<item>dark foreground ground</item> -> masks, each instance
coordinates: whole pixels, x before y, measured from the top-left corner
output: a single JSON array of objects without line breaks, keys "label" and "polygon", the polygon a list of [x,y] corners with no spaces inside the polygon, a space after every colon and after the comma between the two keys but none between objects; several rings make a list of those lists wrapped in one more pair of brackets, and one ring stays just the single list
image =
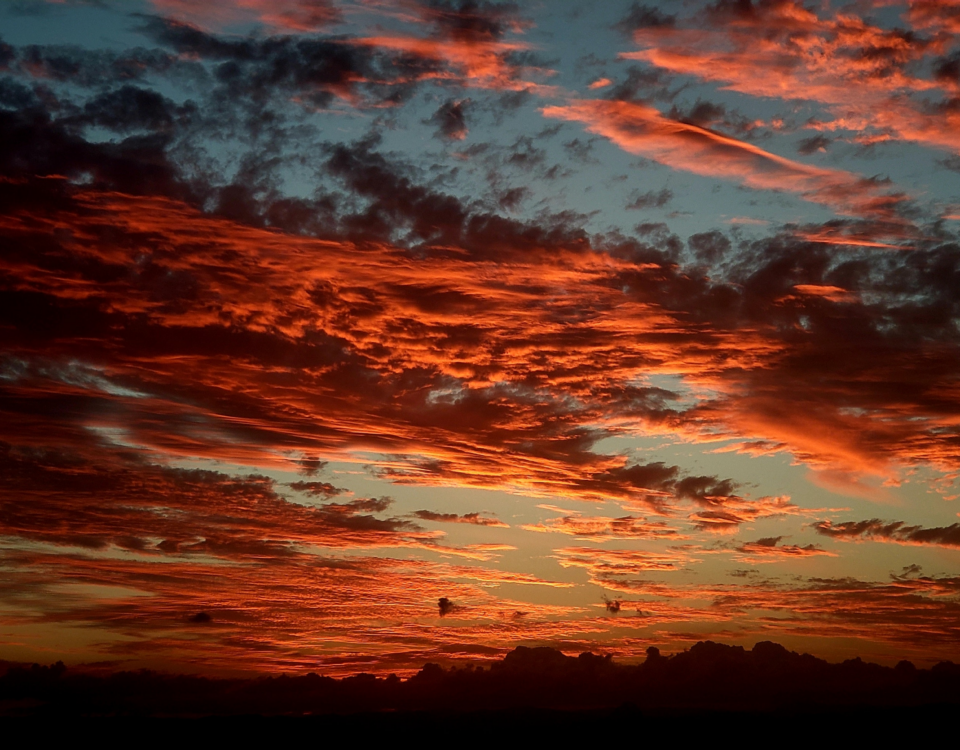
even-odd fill
[{"label": "dark foreground ground", "polygon": [[626,666],[590,653],[571,658],[550,648],[518,648],[487,668],[449,668],[429,664],[408,680],[360,675],[338,680],[316,675],[229,679],[216,679],[145,671],[92,674],[62,666],[8,666],[0,678],[0,713],[9,727],[19,721],[50,731],[101,727],[105,719],[129,718],[150,726],[155,735],[233,737],[250,740],[282,733],[367,737],[422,736],[443,743],[524,735],[555,738],[586,735],[600,741],[659,739],[693,735],[718,738],[735,729],[737,741],[788,741],[796,730],[825,738],[874,736],[909,731],[919,735],[935,727],[954,727],[960,715],[960,666],[946,661],[924,670],[904,661],[892,668],[852,659],[837,665],[766,642],[747,650],[706,641],[668,658],[650,648],[645,663]]},{"label": "dark foreground ground", "polygon": [[684,748],[700,742],[712,747],[837,747],[860,746],[868,742],[883,747],[890,745],[952,747],[958,715],[957,704],[933,704],[924,706],[837,708],[814,706],[770,711],[646,710],[628,704],[617,708],[572,710],[525,708],[482,711],[415,711],[295,716],[211,716],[190,718],[117,715],[99,717],[49,716],[39,723],[36,717],[3,717],[0,726],[6,736],[41,736],[49,742],[95,739],[100,747],[139,745],[189,747],[237,742],[247,746],[275,747],[289,741],[345,747],[403,747],[412,742],[414,747],[477,746],[569,747],[574,744],[650,748]]}]

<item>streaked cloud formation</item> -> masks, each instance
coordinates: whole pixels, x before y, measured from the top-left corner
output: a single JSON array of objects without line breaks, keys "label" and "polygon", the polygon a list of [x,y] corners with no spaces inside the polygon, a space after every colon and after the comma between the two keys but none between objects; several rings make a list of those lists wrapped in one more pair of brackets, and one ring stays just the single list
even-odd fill
[{"label": "streaked cloud formation", "polygon": [[[81,3],[33,4],[69,44],[38,37],[19,9],[5,9],[0,71],[0,658],[31,659],[69,641],[62,658],[189,669],[409,673],[427,660],[498,658],[520,643],[599,648],[630,657],[653,643],[676,651],[696,635],[745,642],[775,637],[821,654],[842,654],[852,638],[877,659],[937,658],[957,647],[956,497],[960,463],[960,365],[955,124],[960,82],[952,7],[922,2],[863,10],[782,2],[596,6],[588,15],[491,2],[144,2],[134,9]],[[70,29],[114,23],[116,44]],[[920,626],[931,636],[921,647],[908,638]],[[63,639],[81,624],[91,639]]]}]

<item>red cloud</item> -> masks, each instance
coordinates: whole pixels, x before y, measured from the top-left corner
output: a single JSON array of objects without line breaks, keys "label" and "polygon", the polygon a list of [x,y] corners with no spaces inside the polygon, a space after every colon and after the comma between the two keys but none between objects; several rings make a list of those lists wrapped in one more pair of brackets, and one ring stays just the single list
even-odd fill
[{"label": "red cloud", "polygon": [[680,539],[687,538],[666,523],[649,521],[645,518],[630,516],[615,518],[592,516],[569,515],[551,519],[541,523],[522,525],[524,530],[546,533],[560,533],[601,542],[610,539],[655,539],[659,538]]},{"label": "red cloud", "polygon": [[[868,371],[833,322],[831,305],[841,304],[870,331],[873,309],[850,297],[842,302],[824,281],[746,282],[739,292],[680,274],[667,264],[584,247],[529,248],[507,265],[485,244],[482,253],[438,248],[427,265],[390,245],[317,240],[244,226],[200,213],[173,200],[91,193],[74,195],[57,211],[9,212],[0,223],[9,251],[3,260],[8,289],[23,297],[23,312],[42,299],[69,311],[54,319],[37,307],[38,334],[9,339],[6,391],[18,407],[15,441],[43,445],[59,440],[86,454],[76,430],[163,455],[220,458],[240,463],[288,465],[304,454],[352,458],[360,451],[378,453],[382,476],[399,482],[487,487],[540,496],[622,501],[673,513],[682,501],[697,505],[697,524],[728,528],[767,510],[764,501],[739,497],[734,482],[710,477],[684,477],[677,468],[655,463],[631,466],[623,456],[596,454],[590,448],[602,436],[643,429],[698,440],[734,439],[790,451],[834,486],[877,494],[862,478],[894,479],[903,464],[925,463],[949,471],[956,459],[943,399],[950,399],[956,354],[949,346],[850,331],[858,346],[875,348]],[[681,374],[693,388],[708,388],[712,396],[681,407],[671,393],[636,385],[638,376],[659,372]],[[758,319],[732,319],[718,301],[756,308]],[[109,269],[142,269],[130,275]],[[65,273],[64,266],[92,270]]]},{"label": "red cloud", "polygon": [[479,40],[439,39],[398,36],[376,36],[357,39],[353,43],[401,52],[441,63],[445,66],[434,72],[424,74],[425,78],[457,81],[473,87],[520,91],[543,88],[538,84],[520,79],[520,70],[505,59],[508,54],[528,49],[530,45],[520,42],[509,42],[498,40]]},{"label": "red cloud", "polygon": [[[633,37],[644,49],[623,54],[624,58],[642,60],[668,72],[723,84],[723,88],[754,96],[817,101],[828,105],[834,118],[813,127],[855,132],[857,138],[909,140],[952,151],[960,149],[959,115],[954,107],[929,107],[911,98],[911,94],[952,90],[951,83],[918,77],[913,71],[948,48],[949,36],[939,32],[931,36],[875,26],[861,18],[841,12],[819,15],[799,2],[780,2],[756,6],[751,14],[716,13],[690,19],[682,26],[637,29]],[[949,4],[914,2],[907,17],[916,26],[946,30],[956,23],[956,7]]]},{"label": "red cloud", "polygon": [[207,0],[201,4],[184,0],[151,0],[158,12],[186,21],[199,24],[209,28],[222,28],[229,25],[257,20],[275,29],[290,32],[313,32],[327,27],[340,20],[340,12],[331,0]]},{"label": "red cloud", "polygon": [[542,109],[544,116],[585,123],[588,131],[608,138],[628,152],[643,156],[671,167],[702,175],[735,180],[749,187],[767,190],[787,190],[813,202],[834,206],[851,215],[871,218],[882,222],[881,232],[896,236],[909,235],[908,227],[897,219],[894,210],[900,197],[882,195],[876,184],[852,173],[807,165],[781,157],[748,143],[690,124],[667,118],[655,109],[646,105],[622,101],[578,100],[563,106],[549,106]]}]

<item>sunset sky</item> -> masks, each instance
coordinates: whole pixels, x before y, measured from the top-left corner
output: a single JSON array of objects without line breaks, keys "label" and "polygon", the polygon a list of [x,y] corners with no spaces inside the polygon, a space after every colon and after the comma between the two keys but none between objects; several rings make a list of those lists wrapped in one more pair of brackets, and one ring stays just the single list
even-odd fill
[{"label": "sunset sky", "polygon": [[640,658],[651,644],[670,654],[705,639],[746,646],[769,639],[822,657],[928,664],[960,653],[960,0],[495,3],[445,0],[20,0],[0,3],[0,659],[208,673],[410,673],[428,661],[491,660],[522,644]]}]

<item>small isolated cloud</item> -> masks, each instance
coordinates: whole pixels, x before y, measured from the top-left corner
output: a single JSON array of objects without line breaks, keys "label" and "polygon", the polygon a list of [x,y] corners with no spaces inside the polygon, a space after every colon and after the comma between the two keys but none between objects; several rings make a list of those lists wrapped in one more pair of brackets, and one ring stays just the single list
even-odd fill
[{"label": "small isolated cloud", "polygon": [[674,528],[663,522],[649,520],[643,517],[627,516],[616,518],[601,516],[582,516],[575,514],[547,520],[541,523],[522,525],[523,530],[545,533],[560,533],[601,542],[610,539],[655,539],[660,538],[681,539],[685,538]]},{"label": "small isolated cloud", "polygon": [[626,206],[627,209],[632,209],[637,210],[651,208],[660,208],[666,205],[673,197],[673,192],[666,188],[656,191],[650,191],[643,193],[638,193],[631,196],[631,200]]},{"label": "small isolated cloud", "polygon": [[509,528],[509,525],[492,516],[483,515],[478,512],[469,513],[461,515],[453,513],[442,513],[426,510],[418,510],[413,515],[420,519],[428,521],[444,523],[457,523],[491,527]]},{"label": "small isolated cloud", "polygon": [[754,563],[770,562],[780,559],[791,559],[815,556],[825,556],[836,557],[835,553],[828,552],[818,545],[810,544],[804,546],[792,545],[781,545],[782,536],[761,538],[751,542],[746,542],[735,549],[740,554],[736,558],[739,562]]},{"label": "small isolated cloud", "polygon": [[470,103],[469,99],[459,100],[449,99],[442,104],[428,120],[423,120],[424,124],[432,124],[436,126],[436,135],[447,140],[464,140],[469,132],[466,120],[466,111]]},{"label": "small isolated cloud", "polygon": [[316,475],[326,467],[327,462],[322,460],[315,456],[303,456],[298,462],[300,473],[306,476],[311,477]]},{"label": "small isolated cloud", "polygon": [[832,139],[827,137],[822,134],[820,134],[801,140],[798,145],[797,152],[803,155],[809,155],[816,152],[825,152],[828,146],[832,143]]},{"label": "small isolated cloud", "polygon": [[292,489],[316,496],[326,497],[330,497],[338,495],[344,492],[343,488],[338,488],[327,482],[317,481],[298,481],[288,484]]},{"label": "small isolated cloud", "polygon": [[439,616],[444,617],[457,611],[462,608],[447,597],[440,597],[438,601]]}]

